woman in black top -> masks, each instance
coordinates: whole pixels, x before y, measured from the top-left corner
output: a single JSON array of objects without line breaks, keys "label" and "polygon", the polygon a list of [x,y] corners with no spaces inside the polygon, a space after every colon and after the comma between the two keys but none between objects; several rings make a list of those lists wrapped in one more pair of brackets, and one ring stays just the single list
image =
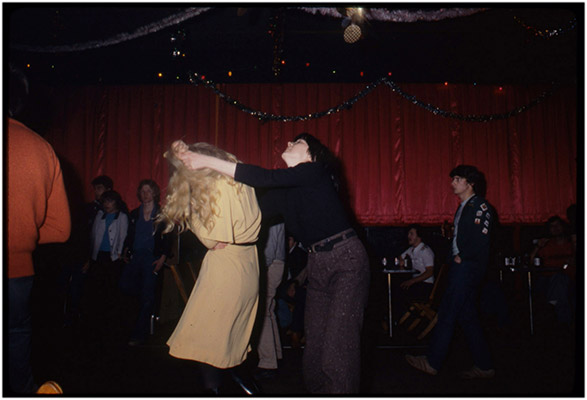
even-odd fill
[{"label": "woman in black top", "polygon": [[309,251],[305,330],[306,342],[303,365],[304,380],[309,391],[313,393],[357,393],[359,389],[360,361],[360,334],[368,292],[369,274],[368,260],[365,249],[352,228],[338,195],[332,168],[334,156],[319,140],[307,133],[301,133],[290,143],[281,156],[289,168],[271,170],[251,165],[230,162],[191,152],[183,141],[177,141],[171,146],[177,157],[189,168],[195,169],[207,167],[232,177],[237,181],[256,187],[273,188],[262,199],[260,203],[264,219],[276,214],[283,214],[287,228]]}]

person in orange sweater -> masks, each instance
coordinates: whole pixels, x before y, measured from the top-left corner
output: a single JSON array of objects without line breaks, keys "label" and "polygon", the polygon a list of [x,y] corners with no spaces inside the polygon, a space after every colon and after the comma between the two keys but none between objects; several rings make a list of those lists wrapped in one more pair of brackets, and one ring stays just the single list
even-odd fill
[{"label": "person in orange sweater", "polygon": [[[7,158],[8,208],[5,217],[7,221],[8,276],[9,332],[8,342],[9,348],[9,370],[10,390],[15,393],[33,393],[38,389],[33,380],[30,362],[31,348],[31,325],[30,296],[33,284],[34,271],[32,253],[38,244],[66,241],[70,234],[70,219],[69,208],[59,161],[51,145],[25,125],[12,118],[8,118],[7,128],[8,144]],[[17,86],[13,89],[13,76],[11,67],[10,108],[10,116],[15,115],[23,103],[18,94]],[[21,74],[20,84],[27,90],[26,80]]]}]

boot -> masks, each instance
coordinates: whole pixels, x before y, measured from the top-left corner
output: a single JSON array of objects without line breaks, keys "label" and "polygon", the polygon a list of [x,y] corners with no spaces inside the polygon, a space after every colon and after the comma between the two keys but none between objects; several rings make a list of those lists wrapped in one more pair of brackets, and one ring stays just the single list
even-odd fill
[{"label": "boot", "polygon": [[250,378],[243,378],[234,368],[230,370],[230,374],[234,382],[238,384],[245,393],[249,395],[257,395],[261,393],[261,392],[254,379]]}]

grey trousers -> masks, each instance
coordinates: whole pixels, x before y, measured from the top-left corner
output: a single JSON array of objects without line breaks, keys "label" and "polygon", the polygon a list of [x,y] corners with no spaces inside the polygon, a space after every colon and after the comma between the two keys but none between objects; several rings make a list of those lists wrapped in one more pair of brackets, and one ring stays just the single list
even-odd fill
[{"label": "grey trousers", "polygon": [[284,262],[276,259],[267,269],[267,288],[266,307],[264,316],[263,325],[259,340],[258,349],[259,362],[257,367],[267,369],[278,369],[278,359],[282,359],[282,351],[279,333],[279,328],[276,317],[275,310],[275,295],[282,278],[284,269]]},{"label": "grey trousers", "polygon": [[306,342],[303,359],[303,374],[306,387],[311,393],[355,393],[359,392],[360,374],[360,338],[369,285],[369,266],[367,254],[360,240],[356,236],[336,244],[332,251],[310,253],[307,266],[309,283],[307,293],[305,319],[305,330]]}]

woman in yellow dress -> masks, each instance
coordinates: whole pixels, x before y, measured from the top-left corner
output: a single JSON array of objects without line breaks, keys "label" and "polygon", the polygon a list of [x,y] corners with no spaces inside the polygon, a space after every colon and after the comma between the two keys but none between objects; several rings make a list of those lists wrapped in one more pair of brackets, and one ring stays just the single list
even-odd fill
[{"label": "woman in yellow dress", "polygon": [[[208,249],[202,264],[199,275],[179,322],[167,343],[173,357],[193,360],[199,362],[207,391],[217,393],[221,379],[221,370],[237,366],[244,362],[250,349],[249,342],[258,306],[259,271],[257,250],[255,244],[260,230],[261,214],[253,188],[210,169],[189,170],[175,156],[175,151],[167,151],[164,156],[169,160],[173,173],[169,183],[166,203],[158,221],[166,223],[166,233],[178,226],[180,232],[186,229],[191,230]],[[233,155],[206,143],[198,143],[188,146],[182,142],[184,147],[191,151],[229,161],[239,162]],[[244,390],[249,391],[237,377],[232,375]]]}]

